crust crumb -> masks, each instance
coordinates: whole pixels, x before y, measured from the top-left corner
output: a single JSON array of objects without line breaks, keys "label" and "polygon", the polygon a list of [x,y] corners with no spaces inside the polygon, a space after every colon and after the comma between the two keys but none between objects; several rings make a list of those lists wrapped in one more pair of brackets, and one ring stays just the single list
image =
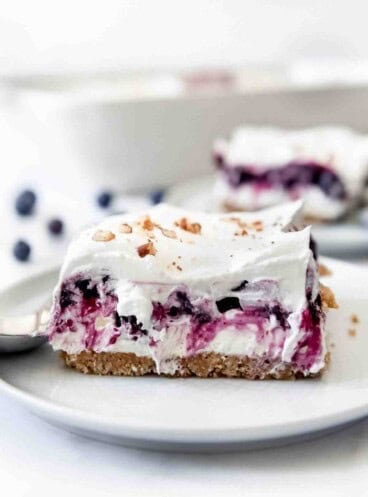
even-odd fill
[{"label": "crust crumb", "polygon": [[[176,369],[168,376],[187,377],[195,376],[204,378],[219,377],[238,377],[253,380],[275,379],[280,380],[292,380],[307,377],[293,365],[276,360],[266,361],[262,358],[251,358],[246,356],[226,355],[214,353],[201,353],[193,356],[175,359]],[[146,356],[140,357],[132,353],[120,353],[84,351],[78,354],[67,354],[62,351],[61,356],[66,365],[86,374],[125,376],[141,376],[149,374],[158,374],[155,363],[152,358]],[[308,373],[308,377],[317,377],[323,374],[323,369],[317,373]],[[327,366],[329,361],[329,354],[326,354],[325,361]]]},{"label": "crust crumb", "polygon": [[355,313],[353,314],[352,314],[350,318],[352,323],[357,324],[361,323],[360,322],[359,318]]},{"label": "crust crumb", "polygon": [[320,277],[321,276],[328,276],[332,274],[331,270],[325,265],[320,263],[319,262],[318,268]]},{"label": "crust crumb", "polygon": [[337,309],[339,307],[334,294],[330,288],[322,284],[320,284],[320,293],[322,301],[322,303],[324,307]]},{"label": "crust crumb", "polygon": [[115,234],[110,231],[98,230],[97,230],[92,237],[94,241],[104,241],[102,242],[110,241],[114,239],[115,239]]},{"label": "crust crumb", "polygon": [[351,337],[355,337],[356,335],[356,330],[354,329],[349,329],[348,331],[348,335]]},{"label": "crust crumb", "polygon": [[186,218],[181,218],[181,219],[175,222],[174,224],[178,227],[185,231],[192,232],[190,233],[196,234],[200,234],[202,229],[200,224],[195,222],[191,222]]},{"label": "crust crumb", "polygon": [[122,233],[127,234],[132,233],[133,229],[132,228],[129,224],[121,224],[119,228],[120,233]]},{"label": "crust crumb", "polygon": [[153,243],[154,242],[149,241],[149,242],[139,246],[137,248],[138,255],[142,258],[148,256],[146,255],[150,255],[154,256],[157,252],[157,251]]}]

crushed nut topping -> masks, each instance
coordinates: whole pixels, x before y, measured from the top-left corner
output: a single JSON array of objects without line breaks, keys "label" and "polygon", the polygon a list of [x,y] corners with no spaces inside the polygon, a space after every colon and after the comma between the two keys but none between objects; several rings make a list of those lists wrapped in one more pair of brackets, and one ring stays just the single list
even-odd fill
[{"label": "crushed nut topping", "polygon": [[234,233],[235,236],[246,236],[248,235],[248,231],[246,229],[242,229]]},{"label": "crushed nut topping", "polygon": [[319,263],[318,269],[320,277],[321,276],[328,276],[332,274],[331,270],[326,266],[323,264]]},{"label": "crushed nut topping", "polygon": [[355,324],[359,324],[360,322],[359,318],[355,313],[350,316],[351,322]]},{"label": "crushed nut topping", "polygon": [[163,235],[167,237],[172,239],[176,239],[177,237],[176,231],[167,229],[161,228],[160,229]]},{"label": "crushed nut topping", "polygon": [[152,231],[154,229],[155,225],[152,221],[149,216],[146,216],[140,223],[143,229],[148,231]]},{"label": "crushed nut topping", "polygon": [[226,222],[233,222],[237,224],[237,226],[241,229],[250,229],[254,230],[258,232],[263,231],[264,227],[262,220],[258,220],[248,223],[242,220],[238,217],[230,216],[232,217],[223,218],[222,220]]},{"label": "crushed nut topping", "polygon": [[329,308],[335,308],[335,309],[339,307],[334,295],[331,289],[328,287],[322,284],[320,284],[320,293],[322,301],[323,306]]},{"label": "crushed nut topping", "polygon": [[144,257],[148,255],[150,255],[154,256],[157,252],[157,251],[152,241],[150,241],[146,243],[137,247],[137,251],[139,256],[143,258]]},{"label": "crushed nut topping", "polygon": [[127,234],[132,233],[133,229],[132,228],[129,224],[121,224],[119,228],[120,233],[122,233]]},{"label": "crushed nut topping", "polygon": [[92,237],[94,241],[104,241],[102,242],[110,241],[114,239],[115,239],[115,234],[110,231],[99,230],[94,233],[93,237]]},{"label": "crushed nut topping", "polygon": [[263,222],[260,220],[255,220],[257,221],[253,221],[252,224],[255,227],[263,227]]},{"label": "crushed nut topping", "polygon": [[174,224],[178,227],[185,231],[192,232],[190,233],[196,234],[200,234],[202,229],[200,224],[195,222],[194,223],[190,222],[187,218],[181,218],[181,219],[175,222]]}]

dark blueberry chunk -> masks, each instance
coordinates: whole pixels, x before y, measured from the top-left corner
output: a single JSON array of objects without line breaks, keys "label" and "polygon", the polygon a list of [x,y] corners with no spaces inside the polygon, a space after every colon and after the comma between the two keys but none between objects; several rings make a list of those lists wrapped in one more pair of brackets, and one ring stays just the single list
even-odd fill
[{"label": "dark blueberry chunk", "polygon": [[135,315],[130,315],[126,316],[120,316],[121,320],[125,323],[130,325],[130,334],[134,335],[136,334],[140,334],[147,335],[148,331],[143,328],[143,324],[137,322],[137,319]]},{"label": "dark blueberry chunk", "polygon": [[322,302],[320,295],[318,295],[314,302],[309,302],[309,305],[308,305],[311,317],[314,324],[318,324],[320,319]]},{"label": "dark blueberry chunk", "polygon": [[185,314],[192,314],[193,312],[193,307],[186,293],[179,291],[176,292],[176,297],[178,301],[180,304],[180,311]]},{"label": "dark blueberry chunk", "polygon": [[13,253],[15,258],[19,261],[23,262],[28,261],[29,258],[31,253],[31,248],[29,244],[25,241],[24,240],[21,240],[17,241],[13,248]]},{"label": "dark blueberry chunk", "polygon": [[278,321],[282,327],[286,328],[287,326],[287,316],[288,314],[279,306],[281,305],[275,305],[270,309],[270,313],[275,315]]},{"label": "dark blueberry chunk", "polygon": [[242,183],[247,183],[253,181],[255,178],[254,174],[248,170],[241,170],[239,174],[239,183],[244,184]]},{"label": "dark blueberry chunk", "polygon": [[232,309],[241,309],[241,306],[238,298],[236,297],[226,297],[218,301],[216,301],[216,305],[219,311],[219,312],[224,313]]},{"label": "dark blueberry chunk", "polygon": [[172,317],[176,317],[179,313],[179,309],[177,307],[173,306],[171,306],[168,312],[168,315]]},{"label": "dark blueberry chunk", "polygon": [[116,327],[120,327],[121,325],[121,319],[118,313],[116,311],[114,314],[114,319],[115,325]]},{"label": "dark blueberry chunk", "polygon": [[26,190],[20,193],[16,199],[15,206],[16,212],[20,215],[25,216],[30,215],[33,213],[36,201],[36,197],[35,193],[31,190]]},{"label": "dark blueberry chunk", "polygon": [[131,325],[132,326],[137,326],[137,319],[135,315],[129,315],[127,316],[122,316],[123,321],[126,323]]},{"label": "dark blueberry chunk", "polygon": [[108,191],[103,191],[98,195],[97,200],[98,205],[102,208],[108,208],[111,204],[113,197],[113,196],[112,192]]},{"label": "dark blueberry chunk", "polygon": [[95,285],[90,288],[91,279],[83,279],[83,280],[79,280],[75,282],[75,286],[80,290],[82,294],[85,299],[96,299],[100,296],[97,289],[97,285]]},{"label": "dark blueberry chunk", "polygon": [[222,155],[220,154],[214,154],[213,157],[213,159],[216,165],[220,168],[224,163],[224,159]]},{"label": "dark blueberry chunk", "polygon": [[165,190],[163,189],[157,189],[151,192],[150,192],[149,196],[150,200],[153,205],[159,204],[163,199],[165,194]]},{"label": "dark blueberry chunk", "polygon": [[200,311],[195,314],[195,318],[198,323],[198,324],[202,325],[207,323],[211,321],[212,320],[211,315],[204,311]]},{"label": "dark blueberry chunk", "polygon": [[52,235],[61,235],[63,231],[64,227],[63,223],[60,219],[54,218],[55,219],[51,219],[48,223],[48,229]]},{"label": "dark blueberry chunk", "polygon": [[299,175],[301,171],[300,166],[291,165],[291,166],[285,168],[282,172],[282,182],[283,186],[287,188],[291,188],[296,185],[300,183],[299,179]]},{"label": "dark blueberry chunk", "polygon": [[249,282],[247,280],[243,280],[239,285],[231,289],[233,290],[230,291],[237,292],[241,291],[245,289]]},{"label": "dark blueberry chunk", "polygon": [[314,259],[316,259],[317,261],[318,255],[318,249],[317,244],[313,236],[311,236],[309,246],[311,251],[312,251]]},{"label": "dark blueberry chunk", "polygon": [[102,282],[105,284],[110,278],[110,276],[109,275],[105,275],[102,279]]},{"label": "dark blueberry chunk", "polygon": [[73,299],[74,293],[70,290],[64,287],[63,286],[61,291],[60,298],[60,302],[59,300],[60,306],[63,310],[64,309],[71,305],[73,305],[75,303]]}]

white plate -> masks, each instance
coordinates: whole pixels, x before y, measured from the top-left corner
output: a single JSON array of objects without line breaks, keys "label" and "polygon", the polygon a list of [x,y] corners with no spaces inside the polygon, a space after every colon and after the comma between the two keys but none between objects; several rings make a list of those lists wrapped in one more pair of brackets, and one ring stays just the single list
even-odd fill
[{"label": "white plate", "polygon": [[[172,450],[226,450],[259,446],[269,446],[333,429],[368,415],[368,317],[366,312],[368,293],[368,269],[332,260],[325,261],[334,274],[325,280],[334,289],[341,308],[329,314],[328,326],[334,346],[331,350],[331,367],[322,379],[289,382],[275,381],[254,382],[238,379],[171,379],[160,377],[129,378],[86,376],[64,367],[58,357],[46,346],[32,353],[0,357],[0,393],[9,395],[49,422],[68,430],[95,438],[137,447]],[[12,305],[12,314],[22,302],[30,298],[42,300],[49,292],[55,282],[56,272],[48,272],[33,278],[0,294],[0,312]],[[356,337],[349,336],[348,329],[354,327],[349,319],[353,312],[360,317],[360,325],[355,325]]]},{"label": "white plate", "polygon": [[[357,217],[352,217],[346,221],[329,224],[313,225],[313,233],[317,241],[320,252],[325,255],[334,256],[368,256],[368,229],[359,224]],[[171,204],[193,210],[201,210],[209,212],[221,212],[220,204],[213,194],[215,177],[212,175],[196,178],[189,181],[177,184],[170,189],[165,196],[165,201]]]}]

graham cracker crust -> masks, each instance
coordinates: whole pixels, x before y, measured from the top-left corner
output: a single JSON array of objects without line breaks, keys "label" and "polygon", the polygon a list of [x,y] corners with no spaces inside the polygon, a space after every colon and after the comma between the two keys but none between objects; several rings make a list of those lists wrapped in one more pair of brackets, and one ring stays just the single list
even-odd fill
[{"label": "graham cracker crust", "polygon": [[[172,374],[163,376],[184,377],[200,377],[204,378],[221,377],[242,378],[252,380],[261,379],[291,380],[306,377],[291,364],[270,361],[259,358],[252,358],[244,356],[226,356],[215,353],[203,353],[190,357],[176,359],[177,368]],[[124,376],[140,376],[158,374],[153,360],[148,357],[139,357],[132,353],[120,353],[84,351],[78,354],[68,354],[61,351],[61,356],[66,365],[85,374]],[[314,374],[308,374],[309,378],[320,376],[321,372]],[[325,361],[328,362],[328,354]]]}]

